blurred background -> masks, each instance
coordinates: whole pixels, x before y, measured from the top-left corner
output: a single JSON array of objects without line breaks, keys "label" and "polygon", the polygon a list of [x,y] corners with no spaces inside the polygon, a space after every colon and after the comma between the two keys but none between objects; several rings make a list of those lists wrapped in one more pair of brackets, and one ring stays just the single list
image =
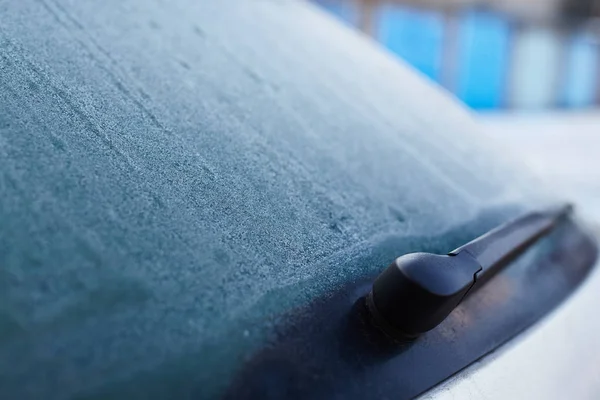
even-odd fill
[{"label": "blurred background", "polygon": [[600,104],[600,0],[312,0],[346,23],[362,31],[454,94],[474,109],[517,109],[534,110],[553,108],[576,108],[591,107]]},{"label": "blurred background", "polygon": [[600,0],[307,0],[325,10],[343,23],[368,35],[426,76],[440,85],[474,110],[484,126],[484,131],[515,151],[531,169],[545,179],[567,198],[578,203],[581,211],[600,222]]}]

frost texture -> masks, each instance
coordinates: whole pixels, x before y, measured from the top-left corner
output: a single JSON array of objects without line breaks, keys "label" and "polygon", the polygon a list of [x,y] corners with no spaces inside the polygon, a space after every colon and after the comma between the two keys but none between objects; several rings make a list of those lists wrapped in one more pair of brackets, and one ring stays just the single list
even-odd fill
[{"label": "frost texture", "polygon": [[464,109],[364,38],[335,23],[310,6],[292,1],[135,1],[24,0],[0,2],[0,398],[55,398],[100,394],[162,396],[176,389],[202,398],[219,392],[247,354],[261,345],[280,313],[381,269],[402,252],[429,249],[446,251],[535,202],[530,182],[482,137]]}]

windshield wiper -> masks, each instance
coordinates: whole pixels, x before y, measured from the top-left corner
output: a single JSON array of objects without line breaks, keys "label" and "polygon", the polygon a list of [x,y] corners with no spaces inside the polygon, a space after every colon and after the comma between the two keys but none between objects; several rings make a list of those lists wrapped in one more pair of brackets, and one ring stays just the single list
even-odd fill
[{"label": "windshield wiper", "polygon": [[495,229],[460,247],[446,255],[438,255],[427,253],[412,253],[397,258],[375,281],[371,291],[367,297],[367,304],[376,325],[388,335],[397,339],[413,338],[433,328],[443,321],[451,312],[474,287],[483,285],[488,279],[522,253],[540,238],[551,231],[562,218],[570,213],[572,207],[567,205],[556,209],[530,213]]}]

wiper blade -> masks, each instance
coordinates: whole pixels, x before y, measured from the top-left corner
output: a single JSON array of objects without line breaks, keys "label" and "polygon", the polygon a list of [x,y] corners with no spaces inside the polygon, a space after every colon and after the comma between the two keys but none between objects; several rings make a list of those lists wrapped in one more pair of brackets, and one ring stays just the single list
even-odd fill
[{"label": "wiper blade", "polygon": [[513,221],[498,227],[451,252],[450,255],[456,255],[462,252],[466,252],[472,257],[477,260],[483,269],[483,273],[502,266],[509,262],[541,237],[551,231],[561,217],[570,213],[573,208],[570,204],[556,209],[530,213]]},{"label": "wiper blade", "polygon": [[572,209],[569,204],[555,209],[530,213],[506,224],[502,225],[445,255],[438,255],[427,253],[412,253],[397,258],[375,281],[372,289],[367,298],[367,304],[377,326],[388,335],[397,339],[413,338],[433,328],[443,321],[450,313],[474,287],[483,285],[486,281],[543,236],[550,232],[564,216],[568,215]]}]

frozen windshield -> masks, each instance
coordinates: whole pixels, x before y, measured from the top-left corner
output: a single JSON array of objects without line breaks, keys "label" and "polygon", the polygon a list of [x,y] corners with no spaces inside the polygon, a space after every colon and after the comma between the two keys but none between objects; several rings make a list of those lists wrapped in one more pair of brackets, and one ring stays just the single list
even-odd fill
[{"label": "frozen windshield", "polygon": [[0,8],[0,384],[1,398],[85,396],[130,389],[186,387],[181,377],[193,375],[191,383],[206,395],[218,393],[247,354],[260,346],[279,314],[358,277],[380,270],[399,254],[424,248],[447,251],[536,203],[527,180],[478,132],[467,112],[385,52],[307,5],[297,2],[176,0],[169,3],[141,1],[89,2],[54,0],[3,2]]}]

